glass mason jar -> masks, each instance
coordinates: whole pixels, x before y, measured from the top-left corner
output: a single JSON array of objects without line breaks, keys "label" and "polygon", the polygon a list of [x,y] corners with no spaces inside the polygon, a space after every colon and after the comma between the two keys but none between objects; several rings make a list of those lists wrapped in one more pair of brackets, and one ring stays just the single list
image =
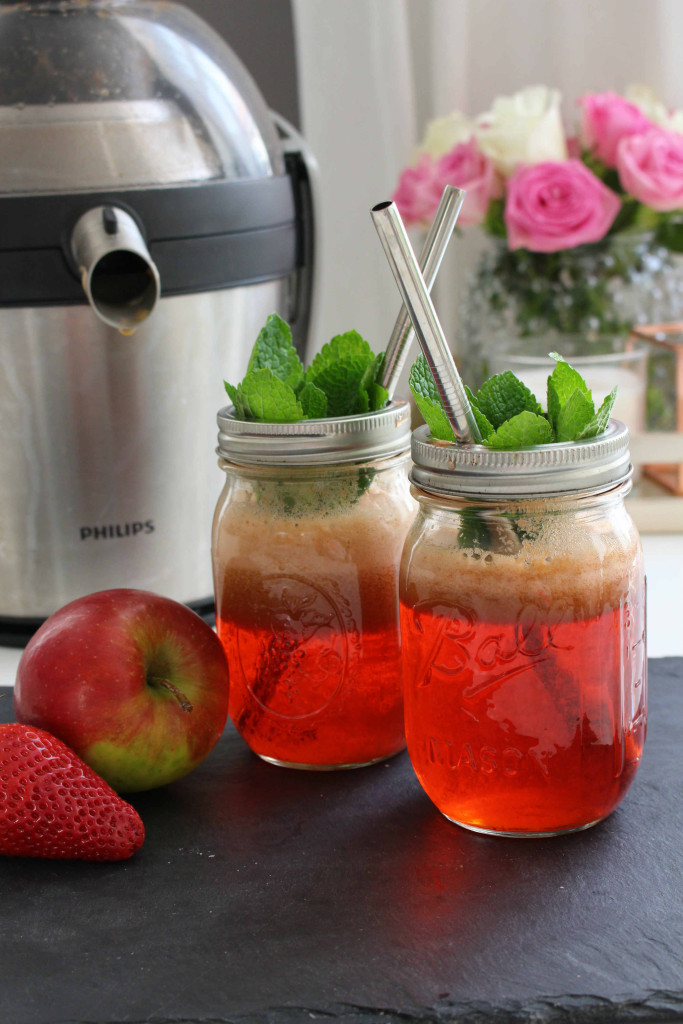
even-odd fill
[{"label": "glass mason jar", "polygon": [[416,508],[409,489],[410,410],[407,402],[396,402],[380,412],[326,420],[310,420],[292,424],[253,423],[233,419],[230,408],[219,412],[219,456],[227,478],[215,512],[212,548],[218,634],[227,654],[230,670],[230,718],[253,751],[270,763],[298,768],[325,769],[362,766],[392,756],[405,747],[400,666],[398,571],[403,542]]},{"label": "glass mason jar", "polygon": [[422,427],[413,434],[413,492],[419,503],[419,512],[406,540],[401,564],[400,589],[407,747],[414,769],[426,793],[449,820],[479,832],[528,838],[585,829],[610,814],[623,798],[639,766],[646,730],[647,677],[643,561],[638,534],[623,501],[630,487],[628,431],[614,419],[600,439],[511,451],[493,451],[480,446],[435,444]]}]

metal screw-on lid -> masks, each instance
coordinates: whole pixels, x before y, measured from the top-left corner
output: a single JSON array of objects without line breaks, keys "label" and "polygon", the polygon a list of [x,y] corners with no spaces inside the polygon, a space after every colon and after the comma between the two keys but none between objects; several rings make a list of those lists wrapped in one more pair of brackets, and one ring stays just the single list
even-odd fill
[{"label": "metal screw-on lid", "polygon": [[396,401],[378,412],[326,419],[311,419],[293,423],[265,423],[235,419],[232,405],[220,410],[217,417],[219,429],[217,451],[220,456],[234,463],[249,464],[331,465],[355,461],[367,461],[392,456],[408,450],[410,443],[410,407],[406,401]]},{"label": "metal screw-on lid", "polygon": [[495,450],[479,445],[457,444],[432,440],[425,425],[413,432],[411,480],[422,490],[436,494],[488,500],[548,496],[607,490],[629,479],[631,472],[628,429],[619,421],[611,419],[607,430],[597,438],[583,441],[548,444],[515,450]]}]

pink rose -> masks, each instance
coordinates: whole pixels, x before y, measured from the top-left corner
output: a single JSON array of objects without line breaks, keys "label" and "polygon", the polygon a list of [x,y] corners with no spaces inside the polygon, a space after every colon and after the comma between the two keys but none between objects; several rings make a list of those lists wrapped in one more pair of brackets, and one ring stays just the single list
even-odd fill
[{"label": "pink rose", "polygon": [[582,136],[584,144],[599,159],[609,167],[616,167],[617,149],[622,138],[642,133],[653,127],[652,121],[634,104],[612,92],[597,94],[589,94],[580,100],[582,107]]},{"label": "pink rose", "polygon": [[625,191],[638,200],[657,211],[671,211],[683,208],[683,135],[656,128],[644,134],[622,139],[617,152],[617,167],[621,184]]},{"label": "pink rose", "polygon": [[580,159],[582,152],[581,144],[579,138],[575,136],[567,137],[566,143],[567,147],[567,154],[569,158],[575,159]]},{"label": "pink rose", "polygon": [[621,205],[619,198],[608,188],[579,160],[571,159],[566,161],[541,163],[519,168],[508,181],[508,190],[504,214],[510,249],[524,248],[539,252],[553,252],[600,240],[604,237],[616,217]]},{"label": "pink rose", "polygon": [[402,173],[392,198],[406,224],[427,223],[431,221],[436,211],[443,189],[438,184],[435,161],[428,155],[424,154],[417,165],[406,169]]},{"label": "pink rose", "polygon": [[473,137],[468,142],[458,144],[438,160],[436,167],[436,179],[440,195],[447,184],[467,190],[459,220],[460,226],[471,226],[480,224],[484,218],[491,198],[501,195],[501,186],[492,161],[483,155],[478,148]]}]

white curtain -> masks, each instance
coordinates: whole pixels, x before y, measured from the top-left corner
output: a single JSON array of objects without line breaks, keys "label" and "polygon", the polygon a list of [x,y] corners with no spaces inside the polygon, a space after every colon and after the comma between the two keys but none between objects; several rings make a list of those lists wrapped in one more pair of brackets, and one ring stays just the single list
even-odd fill
[{"label": "white curtain", "polygon": [[[562,90],[568,127],[576,115],[576,101],[583,92],[622,90],[635,81],[650,85],[668,105],[683,108],[683,4],[682,0],[293,0],[297,41],[303,131],[320,162],[321,260],[313,349],[336,333],[356,326],[377,350],[383,347],[398,310],[398,294],[369,217],[370,207],[391,194],[400,170],[408,162],[428,120],[458,108],[473,116],[489,108],[493,98],[539,82]],[[457,350],[457,309],[464,271],[473,259],[476,242],[471,238],[453,242],[436,287],[436,302],[445,330]]]},{"label": "white curtain", "polygon": [[316,351],[335,334],[357,328],[377,352],[383,348],[397,311],[398,293],[369,215],[372,206],[390,196],[398,169],[414,144],[416,124],[409,27],[404,0],[293,0],[302,122],[302,130],[320,165],[317,298],[313,316],[311,351]]}]

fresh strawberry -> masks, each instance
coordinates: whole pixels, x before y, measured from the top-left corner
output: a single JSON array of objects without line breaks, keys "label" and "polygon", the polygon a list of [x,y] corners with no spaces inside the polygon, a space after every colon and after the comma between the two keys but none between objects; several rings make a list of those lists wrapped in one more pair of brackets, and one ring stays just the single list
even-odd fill
[{"label": "fresh strawberry", "polygon": [[126,859],[139,849],[144,839],[144,826],[137,812],[100,777],[60,740],[41,729],[19,724],[0,725],[0,855],[109,861]]}]

